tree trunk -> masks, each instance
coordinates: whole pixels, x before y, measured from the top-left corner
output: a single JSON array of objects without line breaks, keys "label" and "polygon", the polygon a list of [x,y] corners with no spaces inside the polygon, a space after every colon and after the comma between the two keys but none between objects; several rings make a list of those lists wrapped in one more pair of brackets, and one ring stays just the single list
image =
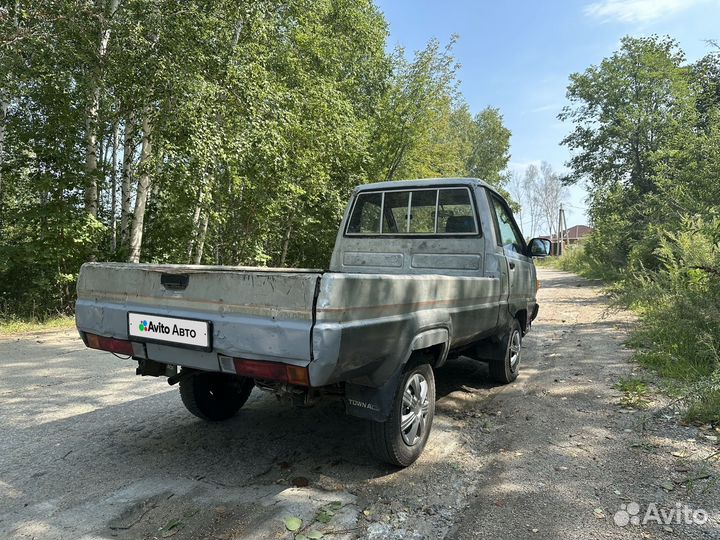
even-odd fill
[{"label": "tree trunk", "polygon": [[3,192],[2,171],[4,164],[4,152],[5,130],[5,122],[9,106],[9,103],[3,94],[0,104],[0,203],[1,205]]},{"label": "tree trunk", "polygon": [[92,101],[85,120],[86,136],[85,177],[85,193],[84,200],[86,212],[93,216],[97,216],[97,126],[97,117],[99,106],[99,88],[97,85],[92,91]]},{"label": "tree trunk", "polygon": [[122,179],[121,186],[121,210],[120,233],[120,246],[126,246],[128,242],[131,211],[132,190],[134,171],[134,155],[135,151],[134,138],[134,118],[131,114],[125,121],[124,130],[123,153]]},{"label": "tree trunk", "polygon": [[84,201],[86,212],[97,218],[98,204],[98,184],[97,180],[98,158],[98,118],[100,106],[100,82],[103,75],[103,65],[107,50],[111,31],[107,23],[107,19],[115,14],[119,4],[119,0],[110,0],[107,11],[101,15],[101,26],[97,52],[98,52],[95,69],[91,72],[90,89],[90,101],[85,120],[86,136],[85,147],[85,172],[86,176]]},{"label": "tree trunk", "polygon": [[203,223],[199,233],[197,240],[197,246],[195,254],[194,264],[201,264],[203,254],[205,241],[207,233],[209,222],[209,214],[206,210],[203,217]]},{"label": "tree trunk", "polygon": [[111,229],[112,233],[111,242],[111,247],[113,254],[117,249],[117,157],[119,146],[119,122],[115,121],[113,128],[112,151],[111,160],[112,158],[111,173],[111,207],[110,211],[111,215]]},{"label": "tree trunk", "polygon": [[283,242],[281,255],[279,267],[285,267],[288,251],[290,238],[291,238],[293,226],[291,222],[288,226]]},{"label": "tree trunk", "polygon": [[187,258],[188,264],[192,262],[193,258],[192,255],[196,240],[199,236],[199,232],[198,228],[200,224],[200,219],[204,194],[204,185],[201,185],[200,188],[197,203],[194,211],[191,230],[187,250]]},{"label": "tree trunk", "polygon": [[150,112],[146,110],[144,115],[142,124],[143,132],[141,155],[139,164],[140,176],[138,183],[135,207],[132,225],[130,231],[130,250],[128,262],[134,263],[138,263],[140,259],[143,235],[143,229],[145,213],[151,183],[149,166],[148,162],[152,151],[151,136],[152,126],[149,117]]}]

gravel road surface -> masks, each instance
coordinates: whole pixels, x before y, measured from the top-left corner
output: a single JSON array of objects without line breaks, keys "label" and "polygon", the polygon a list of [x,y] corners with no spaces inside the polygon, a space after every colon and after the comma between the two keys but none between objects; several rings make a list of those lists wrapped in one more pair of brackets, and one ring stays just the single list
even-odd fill
[{"label": "gravel road surface", "polygon": [[[376,463],[364,449],[363,422],[343,415],[341,403],[330,402],[308,409],[292,409],[257,390],[235,419],[221,424],[205,424],[184,410],[177,390],[162,379],[134,376],[134,362],[86,349],[74,331],[0,337],[0,539],[292,539],[296,534],[322,538],[489,539],[720,538],[720,498],[717,432],[710,426],[683,426],[665,398],[655,396],[647,411],[630,410],[621,404],[622,393],[613,386],[620,378],[644,374],[629,361],[632,352],[623,346],[633,317],[610,308],[599,286],[571,274],[541,269],[540,316],[524,341],[521,375],[515,383],[502,387],[489,382],[486,366],[461,357],[437,372],[438,400],[433,432],[422,459],[404,471]],[[299,533],[288,532],[284,520],[295,517],[303,520]]]}]

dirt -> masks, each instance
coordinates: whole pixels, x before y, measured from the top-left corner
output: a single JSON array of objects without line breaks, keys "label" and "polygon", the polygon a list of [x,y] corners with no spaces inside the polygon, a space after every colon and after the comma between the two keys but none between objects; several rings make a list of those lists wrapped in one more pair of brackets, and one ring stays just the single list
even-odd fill
[{"label": "dirt", "polygon": [[[364,424],[344,415],[340,403],[330,402],[308,409],[291,409],[257,390],[235,419],[219,424],[206,424],[184,411],[176,388],[159,379],[134,376],[134,362],[87,349],[71,331],[0,338],[0,538],[85,539],[287,539],[317,530],[326,538],[466,539],[471,538],[720,538],[720,494],[717,458],[719,434],[708,426],[684,426],[665,398],[652,396],[649,410],[639,411],[623,406],[617,380],[641,373],[624,344],[633,321],[629,313],[611,309],[599,286],[570,274],[541,269],[540,316],[524,340],[521,374],[515,383],[501,387],[488,381],[487,366],[462,357],[437,372],[438,402],[433,432],[421,460],[403,471],[376,462],[364,449]],[[290,533],[284,521],[295,516],[303,521],[298,531]]]}]

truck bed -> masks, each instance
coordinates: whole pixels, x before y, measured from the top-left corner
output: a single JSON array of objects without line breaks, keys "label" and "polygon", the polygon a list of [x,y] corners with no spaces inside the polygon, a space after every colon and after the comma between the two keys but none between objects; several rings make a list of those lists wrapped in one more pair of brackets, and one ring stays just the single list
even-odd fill
[{"label": "truck bed", "polygon": [[[315,293],[322,272],[318,270],[298,270],[213,266],[132,264],[113,263],[86,263],[82,268],[78,282],[77,325],[79,330],[120,339],[128,339],[127,313],[131,311],[183,318],[207,320],[212,323],[212,351],[204,354],[164,344],[147,343],[147,357],[166,363],[215,370],[218,365],[217,354],[232,356],[245,356],[249,359],[294,361],[306,365],[311,359],[309,336],[312,324]],[[172,289],[161,284],[162,276],[187,276],[187,286],[182,289]]]},{"label": "truck bed", "polygon": [[396,275],[237,267],[103,263],[84,264],[79,277],[76,318],[79,331],[128,341],[128,312],[210,322],[212,345],[209,350],[199,351],[175,344],[145,342],[140,354],[158,362],[213,371],[223,371],[221,356],[251,360],[280,362],[309,368],[311,385],[317,386],[349,381],[372,386],[382,384],[409,353],[413,340],[424,332],[442,333],[448,347],[461,345],[480,337],[480,329],[490,333],[497,324],[500,280],[495,278],[430,275]]}]

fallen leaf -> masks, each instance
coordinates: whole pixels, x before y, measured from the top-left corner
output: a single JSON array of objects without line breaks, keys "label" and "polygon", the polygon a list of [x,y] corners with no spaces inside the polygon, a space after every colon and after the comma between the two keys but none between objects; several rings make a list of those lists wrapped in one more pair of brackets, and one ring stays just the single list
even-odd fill
[{"label": "fallen leaf", "polygon": [[162,528],[161,537],[166,538],[170,537],[176,534],[180,530],[184,527],[184,523],[177,519],[169,522]]},{"label": "fallen leaf", "polygon": [[325,524],[329,523],[334,515],[334,513],[330,511],[324,510],[319,512],[316,518],[317,520],[318,521]]},{"label": "fallen leaf", "polygon": [[603,508],[598,507],[593,510],[594,516],[598,519],[603,519],[606,517],[605,516]]},{"label": "fallen leaf", "polygon": [[660,487],[667,491],[672,491],[676,488],[675,487],[674,483],[671,481],[665,481],[660,484]]},{"label": "fallen leaf", "polygon": [[315,530],[314,530],[307,533],[307,538],[313,540],[317,540],[321,538],[322,538],[323,534],[322,532]]},{"label": "fallen leaf", "polygon": [[288,531],[294,532],[300,529],[302,525],[302,519],[295,517],[289,517],[284,520],[284,524]]}]

